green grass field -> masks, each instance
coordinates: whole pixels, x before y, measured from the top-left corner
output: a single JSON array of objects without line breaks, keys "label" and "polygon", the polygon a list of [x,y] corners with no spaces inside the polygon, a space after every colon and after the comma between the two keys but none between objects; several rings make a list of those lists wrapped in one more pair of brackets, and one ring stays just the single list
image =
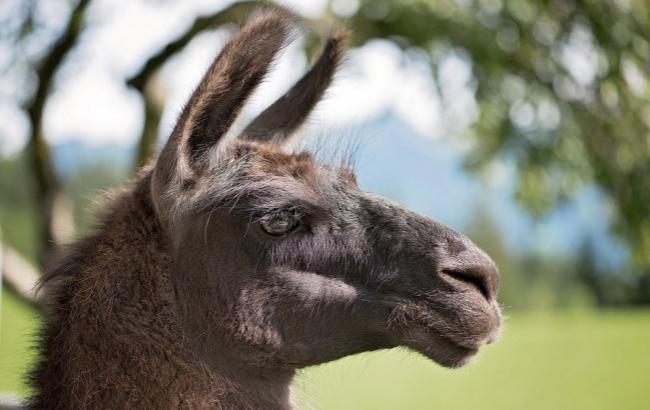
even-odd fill
[{"label": "green grass field", "polygon": [[549,409],[631,409],[649,408],[650,399],[650,311],[629,311],[623,312],[552,315],[512,315],[500,341],[486,348],[473,363],[462,369],[450,370],[437,367],[427,360],[407,351],[393,351],[362,355],[304,371],[296,386],[296,394],[304,408],[331,409]]},{"label": "green grass field", "polygon": [[2,293],[2,308],[0,316],[0,397],[10,392],[24,395],[27,391],[22,379],[24,372],[33,356],[31,349],[32,337],[37,328],[38,318],[34,311],[26,306],[11,293],[3,288]]},{"label": "green grass field", "polygon": [[[473,363],[463,369],[451,370],[441,368],[415,354],[402,350],[396,350],[360,355],[303,371],[296,381],[294,391],[297,401],[303,409],[517,409],[634,409],[647,408],[650,398],[650,310],[640,311],[594,312],[542,314],[513,314],[499,342],[486,348]],[[19,376],[31,358],[27,348],[30,334],[35,328],[34,314],[5,292],[3,296],[2,329],[0,348],[0,392],[16,391],[23,394],[27,391]]]}]

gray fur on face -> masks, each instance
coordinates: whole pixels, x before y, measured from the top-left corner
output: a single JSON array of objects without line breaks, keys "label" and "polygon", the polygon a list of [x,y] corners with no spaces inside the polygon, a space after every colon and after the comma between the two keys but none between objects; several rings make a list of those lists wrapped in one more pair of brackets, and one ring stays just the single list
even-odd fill
[{"label": "gray fur on face", "polygon": [[[193,250],[188,265],[179,267],[184,272],[206,270],[205,282],[183,275],[177,286],[191,305],[184,310],[193,316],[200,310],[212,311],[216,298],[233,308],[242,324],[253,322],[258,326],[236,326],[230,335],[220,333],[217,338],[230,338],[249,345],[246,354],[283,366],[298,367],[318,363],[358,351],[406,344],[446,366],[463,365],[481,345],[494,339],[500,324],[500,313],[494,298],[498,284],[496,269],[489,257],[459,233],[378,196],[361,190],[349,177],[349,172],[316,162],[308,153],[288,154],[271,146],[245,141],[232,141],[222,152],[221,164],[212,169],[196,190],[177,197],[189,204],[176,209],[175,228],[179,261],[190,246]],[[290,212],[300,223],[299,229],[279,238],[270,237],[262,232],[259,221],[270,215]],[[209,321],[189,328],[219,327],[235,313],[228,310],[228,318],[206,312],[198,316]],[[224,340],[203,341],[204,347],[223,345]],[[205,293],[206,288],[215,288],[215,294]],[[191,324],[195,319],[188,317],[186,323]],[[237,259],[227,263],[236,254]]]}]

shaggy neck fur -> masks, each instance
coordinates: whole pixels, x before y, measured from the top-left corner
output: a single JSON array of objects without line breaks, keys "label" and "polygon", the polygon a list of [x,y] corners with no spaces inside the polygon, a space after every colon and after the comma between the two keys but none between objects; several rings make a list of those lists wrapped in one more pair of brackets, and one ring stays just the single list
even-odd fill
[{"label": "shaggy neck fur", "polygon": [[167,240],[155,216],[150,196],[150,172],[128,189],[113,199],[96,233],[71,247],[45,278],[49,304],[49,314],[42,333],[40,360],[32,376],[32,384],[36,394],[31,401],[32,408],[184,408],[257,409],[289,408],[289,386],[293,372],[242,368],[226,359],[206,361],[191,349],[192,342],[183,334],[171,279],[173,264],[166,245]]}]

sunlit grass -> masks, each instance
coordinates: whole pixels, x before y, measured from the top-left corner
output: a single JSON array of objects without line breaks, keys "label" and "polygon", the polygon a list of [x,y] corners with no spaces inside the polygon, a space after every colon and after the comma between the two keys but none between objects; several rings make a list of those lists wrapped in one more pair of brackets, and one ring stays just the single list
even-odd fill
[{"label": "sunlit grass", "polygon": [[635,409],[647,406],[650,371],[650,311],[628,312],[551,315],[513,315],[499,343],[486,347],[474,363],[462,369],[450,370],[441,368],[415,354],[402,350],[365,354],[306,370],[297,381],[295,391],[303,408],[329,409],[523,409]]},{"label": "sunlit grass", "polygon": [[[455,370],[444,369],[417,355],[404,350],[394,350],[360,355],[306,370],[295,380],[294,391],[303,409],[493,409],[635,409],[647,406],[650,369],[650,310],[596,313],[515,314],[509,319],[501,340],[496,344],[486,347],[475,362],[464,368]],[[20,377],[32,356],[28,348],[36,323],[33,313],[8,293],[3,292],[2,329],[0,348],[0,392],[17,392],[23,395],[28,392]]]},{"label": "sunlit grass", "polygon": [[16,393],[24,396],[28,391],[23,379],[25,371],[34,356],[34,352],[31,347],[33,343],[33,335],[37,328],[38,318],[34,310],[19,300],[4,288],[2,294],[2,308],[0,318],[0,394],[10,393]]}]

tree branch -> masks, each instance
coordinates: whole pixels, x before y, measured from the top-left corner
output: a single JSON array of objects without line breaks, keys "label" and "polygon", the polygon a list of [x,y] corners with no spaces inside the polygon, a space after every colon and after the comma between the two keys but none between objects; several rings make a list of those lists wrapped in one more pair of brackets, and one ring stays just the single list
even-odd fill
[{"label": "tree branch", "polygon": [[4,245],[0,242],[0,275],[2,279],[2,283],[7,285],[18,297],[30,305],[40,310],[42,307],[38,298],[35,293],[35,286],[40,276],[35,269],[16,251],[12,248]]},{"label": "tree branch", "polygon": [[38,251],[40,263],[44,261],[46,255],[54,244],[52,229],[53,211],[53,205],[60,186],[52,162],[50,150],[44,139],[42,127],[42,116],[46,100],[51,88],[53,78],[70,50],[75,46],[82,29],[82,22],[90,0],[80,0],[71,13],[63,32],[54,44],[49,52],[36,67],[36,75],[38,79],[38,87],[33,97],[26,107],[31,127],[28,148],[28,153],[31,158],[35,182],[35,191],[36,201],[39,205],[41,237],[41,243]]}]

